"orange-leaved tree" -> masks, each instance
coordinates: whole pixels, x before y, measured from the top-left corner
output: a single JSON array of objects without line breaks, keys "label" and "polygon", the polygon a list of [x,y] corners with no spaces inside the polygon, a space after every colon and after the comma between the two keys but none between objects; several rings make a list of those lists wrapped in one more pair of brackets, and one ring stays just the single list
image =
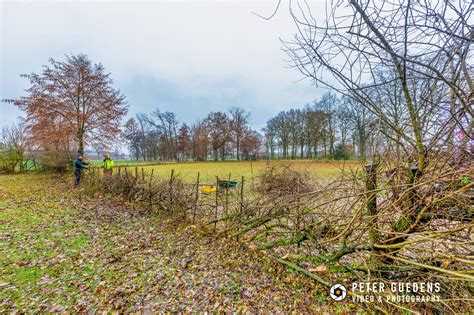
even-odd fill
[{"label": "orange-leaved tree", "polygon": [[93,64],[85,54],[66,56],[66,61],[57,61],[51,58],[48,65],[44,65],[41,74],[33,73],[21,76],[30,80],[31,85],[26,91],[28,95],[16,99],[4,100],[17,106],[26,113],[26,125],[30,130],[35,142],[46,150],[65,150],[69,151],[73,148],[77,148],[79,153],[83,154],[85,144],[91,144],[105,146],[112,144],[115,138],[120,132],[121,120],[128,112],[128,105],[123,94],[112,87],[111,74],[106,72],[102,64]]}]

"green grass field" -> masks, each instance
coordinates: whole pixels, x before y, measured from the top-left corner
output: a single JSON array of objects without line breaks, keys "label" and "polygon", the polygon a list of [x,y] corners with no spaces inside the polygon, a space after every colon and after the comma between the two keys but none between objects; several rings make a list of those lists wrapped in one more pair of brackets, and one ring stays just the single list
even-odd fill
[{"label": "green grass field", "polygon": [[[200,183],[212,183],[216,181],[216,176],[222,179],[229,179],[229,175],[232,180],[240,180],[243,175],[247,179],[259,176],[264,169],[270,166],[289,165],[296,170],[305,171],[316,178],[330,178],[335,177],[345,170],[356,168],[359,166],[358,162],[350,161],[340,162],[342,161],[332,161],[328,162],[318,161],[255,161],[251,162],[247,161],[241,162],[194,162],[172,163],[167,163],[155,165],[142,165],[138,164],[138,170],[140,173],[143,166],[145,172],[150,173],[152,169],[155,176],[162,177],[169,177],[174,169],[174,174],[178,176],[186,182],[195,182],[198,172],[200,173]],[[134,172],[135,165],[129,163],[129,170]]]},{"label": "green grass field", "polygon": [[[127,166],[125,165],[132,166],[139,165],[156,164],[156,162],[141,161],[131,160],[114,160],[114,164],[116,165]],[[97,166],[102,166],[103,162],[102,159],[98,159],[96,160],[88,160],[86,161],[92,164],[90,165]]]}]

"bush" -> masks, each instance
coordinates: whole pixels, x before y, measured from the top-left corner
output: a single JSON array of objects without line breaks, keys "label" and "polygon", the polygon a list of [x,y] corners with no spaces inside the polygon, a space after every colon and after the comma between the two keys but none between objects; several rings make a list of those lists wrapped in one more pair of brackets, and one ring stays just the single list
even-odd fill
[{"label": "bush", "polygon": [[288,163],[280,166],[271,166],[264,170],[260,176],[260,181],[257,189],[260,193],[281,196],[294,195],[311,191],[311,185],[309,179],[310,177],[307,173],[295,171]]},{"label": "bush", "polygon": [[40,160],[41,170],[50,172],[49,171],[58,173],[63,174],[72,170],[72,164],[71,153],[67,152],[56,152],[50,151],[42,154],[39,160]]},{"label": "bush", "polygon": [[334,155],[334,159],[337,160],[347,160],[351,158],[351,154],[349,148],[345,145],[341,144],[337,144],[335,148]]},{"label": "bush", "polygon": [[7,148],[9,149],[4,149],[0,150],[0,169],[2,172],[9,173],[13,173],[17,167],[17,166],[23,162],[24,158],[23,154],[18,150],[11,148]]}]

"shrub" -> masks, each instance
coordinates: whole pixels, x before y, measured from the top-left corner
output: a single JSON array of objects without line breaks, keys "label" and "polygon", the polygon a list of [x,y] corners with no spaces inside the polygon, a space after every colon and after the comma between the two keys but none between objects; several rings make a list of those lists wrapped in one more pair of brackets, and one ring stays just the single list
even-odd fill
[{"label": "shrub", "polygon": [[271,166],[264,170],[260,176],[260,181],[256,190],[263,194],[268,194],[280,196],[295,195],[297,194],[311,191],[310,177],[307,173],[294,170],[288,163],[280,166]]},{"label": "shrub", "polygon": [[42,171],[49,171],[56,172],[62,174],[67,173],[65,172],[71,171],[72,167],[72,155],[70,152],[58,151],[50,151],[42,153],[39,159]]},{"label": "shrub", "polygon": [[351,158],[351,154],[349,148],[345,145],[341,144],[337,144],[335,148],[334,155],[334,159],[337,160],[347,160]]},{"label": "shrub", "polygon": [[17,167],[18,165],[22,163],[24,159],[23,155],[20,151],[13,148],[9,148],[3,149],[3,147],[0,151],[0,169],[2,172],[9,173],[13,173]]}]

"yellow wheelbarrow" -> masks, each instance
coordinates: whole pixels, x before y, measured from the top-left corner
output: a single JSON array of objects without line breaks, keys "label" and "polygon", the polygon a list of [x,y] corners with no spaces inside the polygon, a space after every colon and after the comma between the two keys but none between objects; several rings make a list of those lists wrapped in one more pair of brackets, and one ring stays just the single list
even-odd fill
[{"label": "yellow wheelbarrow", "polygon": [[209,184],[205,184],[201,185],[201,191],[206,193],[210,193],[215,192],[218,190],[218,186],[217,185]]}]

